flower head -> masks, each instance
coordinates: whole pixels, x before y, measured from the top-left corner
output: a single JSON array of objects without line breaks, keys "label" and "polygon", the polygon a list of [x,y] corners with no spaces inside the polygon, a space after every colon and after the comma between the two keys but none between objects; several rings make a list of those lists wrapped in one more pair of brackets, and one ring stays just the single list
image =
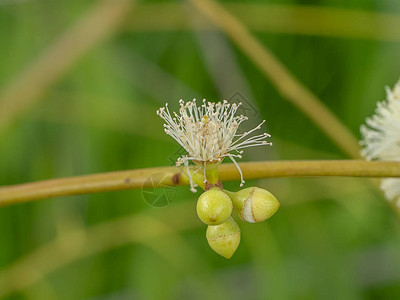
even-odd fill
[{"label": "flower head", "polygon": [[[363,139],[360,143],[364,147],[361,153],[367,160],[377,159],[378,160],[389,160],[400,161],[400,80],[392,90],[387,87],[387,100],[377,104],[377,107],[374,115],[366,120],[366,125],[362,125],[360,129]],[[381,187],[389,201],[396,201],[397,206],[400,206],[400,179],[391,178],[382,180]]]},{"label": "flower head", "polygon": [[206,165],[220,163],[225,157],[229,157],[238,169],[241,175],[241,187],[244,182],[242,172],[234,157],[240,158],[244,148],[263,145],[273,145],[265,139],[271,136],[266,133],[255,135],[250,135],[256,130],[261,129],[261,126],[265,121],[250,131],[239,134],[236,133],[241,123],[248,118],[242,115],[235,115],[241,104],[231,104],[226,101],[215,103],[208,102],[204,99],[202,104],[198,106],[195,99],[186,103],[182,100],[179,101],[180,105],[179,113],[173,112],[172,116],[168,108],[168,103],[157,111],[158,115],[165,120],[164,129],[166,133],[176,140],[189,154],[177,159],[177,166],[183,164],[187,167],[192,191],[195,191],[194,184],[190,175],[188,164],[191,161],[205,169]]}]

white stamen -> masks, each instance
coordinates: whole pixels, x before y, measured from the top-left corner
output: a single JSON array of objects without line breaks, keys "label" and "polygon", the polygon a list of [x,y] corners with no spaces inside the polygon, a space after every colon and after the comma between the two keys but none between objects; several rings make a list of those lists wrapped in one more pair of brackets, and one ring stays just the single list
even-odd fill
[{"label": "white stamen", "polygon": [[241,177],[241,181],[240,186],[241,187],[243,186],[245,182],[243,178],[243,174],[240,167],[234,158],[232,154],[228,154],[230,155],[227,155],[232,161],[237,168],[239,172]]},{"label": "white stamen", "polygon": [[[389,160],[400,161],[400,79],[393,89],[386,88],[387,94],[387,100],[378,103],[374,115],[370,118],[366,118],[366,125],[362,125],[360,129],[363,139],[360,143],[364,147],[360,153],[368,160]],[[396,178],[389,178],[381,180],[381,188],[384,192],[386,197],[389,201],[395,201],[400,207],[400,179]]]}]

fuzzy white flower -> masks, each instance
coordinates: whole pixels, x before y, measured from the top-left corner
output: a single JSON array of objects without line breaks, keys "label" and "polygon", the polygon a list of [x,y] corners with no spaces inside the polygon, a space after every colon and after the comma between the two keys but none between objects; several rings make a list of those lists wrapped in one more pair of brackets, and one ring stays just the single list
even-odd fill
[{"label": "fuzzy white flower", "polygon": [[[378,160],[387,160],[400,161],[400,81],[398,81],[393,90],[387,87],[387,100],[377,104],[377,107],[374,115],[366,120],[367,125],[362,125],[360,129],[364,140],[360,142],[364,147],[361,153],[367,160],[377,159]],[[400,179],[392,178],[383,179],[381,183],[381,188],[384,192],[387,199],[396,203],[396,205],[400,206]]]},{"label": "fuzzy white flower", "polygon": [[196,99],[185,103],[183,100],[179,101],[180,105],[179,114],[173,112],[172,116],[168,108],[168,103],[157,111],[157,115],[165,120],[164,129],[166,133],[175,139],[189,154],[177,159],[177,166],[184,164],[188,172],[191,186],[191,190],[195,192],[194,184],[189,171],[189,161],[192,161],[204,169],[204,175],[208,164],[213,164],[220,163],[225,157],[229,157],[238,169],[241,176],[241,187],[244,182],[241,170],[234,157],[240,158],[244,148],[263,145],[272,145],[272,143],[265,141],[270,135],[266,133],[249,136],[253,131],[260,129],[265,120],[259,125],[250,131],[239,134],[236,133],[241,123],[248,118],[242,115],[235,115],[241,104],[230,104],[226,101],[215,103],[208,102],[204,99],[201,105],[197,107]]}]

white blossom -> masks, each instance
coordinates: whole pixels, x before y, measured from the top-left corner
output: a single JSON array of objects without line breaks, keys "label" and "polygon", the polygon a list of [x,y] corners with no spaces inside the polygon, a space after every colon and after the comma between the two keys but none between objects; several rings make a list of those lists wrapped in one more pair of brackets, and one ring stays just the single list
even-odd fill
[{"label": "white blossom", "polygon": [[[374,115],[366,120],[366,125],[361,126],[361,133],[364,139],[360,142],[363,147],[361,154],[368,160],[387,160],[400,161],[400,82],[399,80],[392,90],[387,87],[387,100],[378,103]],[[388,178],[381,181],[381,188],[384,192],[387,199],[394,202],[400,207],[400,179],[394,178]]]},{"label": "white blossom", "polygon": [[241,104],[231,104],[226,101],[216,103],[208,102],[204,99],[202,104],[197,107],[196,99],[185,103],[183,100],[179,101],[180,105],[179,114],[175,112],[171,114],[168,108],[168,103],[157,111],[157,115],[165,120],[164,131],[178,142],[188,153],[177,160],[177,166],[184,164],[187,169],[190,181],[192,191],[196,191],[189,170],[189,161],[193,162],[205,170],[208,164],[213,164],[220,163],[225,157],[229,157],[238,169],[241,176],[241,187],[244,182],[241,170],[234,157],[240,158],[244,148],[263,145],[273,145],[265,139],[271,136],[266,133],[255,135],[250,135],[255,131],[260,129],[265,120],[259,125],[250,131],[239,134],[236,133],[241,123],[248,118],[242,115],[235,115]]}]

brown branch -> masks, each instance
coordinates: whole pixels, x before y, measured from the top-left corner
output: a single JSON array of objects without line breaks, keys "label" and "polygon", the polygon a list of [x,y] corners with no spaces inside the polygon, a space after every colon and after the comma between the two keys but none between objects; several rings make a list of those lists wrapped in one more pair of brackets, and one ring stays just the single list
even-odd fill
[{"label": "brown branch", "polygon": [[[177,204],[158,212],[142,213],[109,221],[84,229],[78,229],[68,232],[33,251],[0,271],[0,298],[4,298],[16,292],[24,290],[42,280],[51,273],[77,260],[135,242],[147,245],[154,245],[153,249],[157,249],[154,244],[162,242],[162,238],[174,239],[172,244],[180,249],[177,254],[180,259],[176,258],[175,262],[181,262],[180,251],[190,251],[189,247],[177,237],[177,231],[183,231],[198,227],[201,223],[193,217],[194,207],[193,203],[188,202]],[[168,250],[164,247],[158,247],[159,252],[172,256],[177,249]],[[190,264],[190,257],[185,257],[185,262]],[[132,230],[139,227],[141,230]]]},{"label": "brown branch", "polygon": [[207,17],[217,26],[231,38],[233,42],[237,45],[271,82],[282,96],[282,97],[290,102],[306,115],[317,126],[345,153],[354,158],[359,158],[359,148],[357,140],[341,121],[332,113],[326,105],[322,102],[289,71],[270,50],[251,34],[241,21],[227,11],[223,6],[212,0],[189,0],[201,13]]},{"label": "brown branch", "polygon": [[[400,27],[400,14],[390,13],[320,6],[274,4],[268,3],[245,3],[219,2],[223,7],[241,21],[252,31],[283,34],[291,34],[333,37],[378,40],[400,42],[400,31],[396,29]],[[180,3],[160,3],[139,4],[136,9],[136,17],[127,23],[127,29],[134,32],[169,31],[213,30],[216,28],[205,18],[199,17],[195,24],[191,19],[193,15],[188,15],[185,7]]]},{"label": "brown branch", "polygon": [[0,133],[5,130],[8,126],[40,100],[46,90],[73,66],[75,62],[97,44],[109,36],[114,32],[129,13],[134,1],[128,0],[101,0],[71,28],[43,52],[40,57],[24,70],[0,93]]}]

